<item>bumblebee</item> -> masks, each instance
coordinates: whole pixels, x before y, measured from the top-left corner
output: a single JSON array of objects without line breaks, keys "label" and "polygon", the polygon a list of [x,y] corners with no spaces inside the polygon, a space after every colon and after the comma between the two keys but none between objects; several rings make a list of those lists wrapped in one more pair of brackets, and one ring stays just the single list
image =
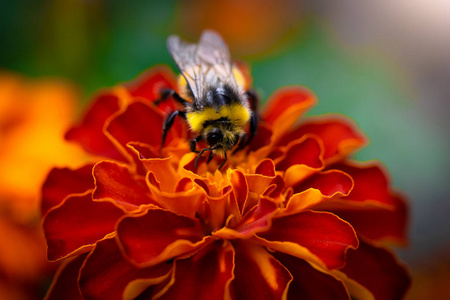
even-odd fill
[{"label": "bumblebee", "polygon": [[[175,111],[168,115],[163,125],[161,146],[163,148],[167,133],[178,116],[186,120],[194,136],[190,143],[190,150],[199,154],[194,162],[196,169],[199,159],[205,151],[210,151],[207,163],[211,161],[215,154],[224,155],[224,160],[220,166],[219,171],[228,160],[227,153],[236,146],[235,151],[242,149],[250,143],[257,130],[257,119],[256,106],[258,101],[255,93],[250,90],[245,90],[242,73],[233,65],[228,47],[220,35],[213,31],[207,29],[202,34],[197,44],[187,42],[174,35],[167,38],[167,46],[169,51],[180,71],[180,89],[184,92],[182,97],[173,90],[162,90],[161,95],[161,101],[171,97],[182,105],[185,109]],[[201,141],[205,141],[208,147],[197,151],[197,144]],[[245,131],[248,126],[248,133]]]}]

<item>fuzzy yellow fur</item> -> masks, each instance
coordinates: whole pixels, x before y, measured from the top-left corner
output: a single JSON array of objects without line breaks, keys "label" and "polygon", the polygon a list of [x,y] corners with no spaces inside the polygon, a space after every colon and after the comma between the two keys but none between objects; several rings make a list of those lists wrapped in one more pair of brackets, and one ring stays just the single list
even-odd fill
[{"label": "fuzzy yellow fur", "polygon": [[187,119],[192,131],[197,132],[201,131],[203,128],[203,123],[206,121],[216,120],[225,117],[229,119],[231,123],[238,127],[242,127],[246,124],[249,119],[250,115],[249,109],[241,105],[233,105],[229,106],[223,106],[217,111],[213,108],[206,108],[201,111],[195,111],[187,114]]}]

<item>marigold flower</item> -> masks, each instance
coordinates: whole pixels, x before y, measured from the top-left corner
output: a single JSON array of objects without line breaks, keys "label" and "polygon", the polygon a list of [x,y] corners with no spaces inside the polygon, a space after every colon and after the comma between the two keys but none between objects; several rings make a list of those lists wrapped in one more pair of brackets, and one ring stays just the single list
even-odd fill
[{"label": "marigold flower", "polygon": [[177,119],[168,136],[160,157],[159,151],[164,117],[177,106],[172,100],[156,106],[153,102],[159,98],[161,88],[177,89],[175,75],[166,68],[157,66],[133,81],[99,93],[81,123],[67,132],[66,138],[80,144],[87,151],[105,159],[79,169],[57,168],[50,173],[43,187],[42,211],[44,215],[43,225],[48,245],[48,259],[65,261],[46,296],[50,299],[128,299],[137,297],[160,299],[347,299],[351,296],[363,299],[399,299],[409,286],[409,276],[387,247],[387,243],[404,244],[406,240],[407,209],[403,197],[391,188],[384,169],[378,162],[361,163],[351,160],[350,155],[366,143],[366,138],[349,119],[335,115],[308,118],[297,124],[298,119],[317,102],[310,90],[299,86],[284,87],[271,95],[261,113],[261,124],[252,143],[245,149],[232,155],[220,172],[221,158],[215,158],[207,165],[205,157],[199,160],[198,169],[194,167],[196,155],[189,150],[187,125]]}]

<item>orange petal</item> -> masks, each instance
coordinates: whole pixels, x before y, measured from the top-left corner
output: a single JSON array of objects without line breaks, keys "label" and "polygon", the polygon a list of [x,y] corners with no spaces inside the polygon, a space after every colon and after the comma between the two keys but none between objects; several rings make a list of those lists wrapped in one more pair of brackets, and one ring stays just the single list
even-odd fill
[{"label": "orange petal", "polygon": [[113,162],[103,161],[96,164],[93,171],[96,186],[93,193],[93,199],[110,199],[125,209],[129,211],[137,209],[140,205],[147,204],[158,204],[152,199],[150,191],[147,187],[145,180],[132,174],[126,166]]},{"label": "orange petal", "polygon": [[348,195],[353,187],[353,181],[351,177],[342,171],[336,170],[330,170],[328,171],[319,173],[312,176],[300,184],[294,187],[294,194],[289,200],[287,206],[287,213],[292,214],[306,209],[334,198],[339,198]]}]

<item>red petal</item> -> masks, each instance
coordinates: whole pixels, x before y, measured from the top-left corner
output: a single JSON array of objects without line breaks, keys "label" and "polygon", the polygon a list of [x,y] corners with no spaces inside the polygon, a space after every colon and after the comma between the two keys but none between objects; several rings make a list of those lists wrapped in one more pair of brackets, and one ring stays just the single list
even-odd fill
[{"label": "red petal", "polygon": [[270,124],[262,122],[262,123],[258,125],[258,129],[257,132],[249,146],[250,151],[256,151],[260,149],[265,146],[269,145],[271,140],[272,134],[272,130]]},{"label": "red petal", "polygon": [[337,161],[348,155],[355,150],[366,144],[366,137],[358,130],[356,125],[350,120],[341,116],[333,116],[319,117],[311,119],[303,123],[293,131],[283,137],[278,144],[283,145],[287,144],[293,140],[301,138],[305,135],[312,134],[320,138],[324,146],[324,150],[323,159],[328,160]]},{"label": "red petal", "polygon": [[303,139],[292,143],[288,146],[287,151],[284,155],[277,159],[276,166],[277,170],[286,170],[284,179],[287,186],[292,186],[297,184],[306,178],[322,169],[325,165],[322,156],[323,149],[318,140],[312,137],[306,137]]},{"label": "red petal", "polygon": [[270,224],[272,218],[279,212],[277,204],[269,200],[264,198],[260,198],[259,204],[249,211],[241,221],[241,222],[232,228],[225,227],[217,231],[213,232],[213,236],[223,239],[246,239],[252,237],[256,232],[266,231]]},{"label": "red petal", "polygon": [[55,208],[48,212],[43,221],[43,225],[48,247],[48,256],[49,260],[55,260],[66,256],[80,248],[90,248],[94,243],[103,238],[109,233],[113,232],[117,220],[123,215],[123,211],[109,202],[98,202],[92,201],[90,192],[82,196],[71,196],[60,206]]},{"label": "red petal", "polygon": [[[358,245],[358,240],[353,229],[349,224],[330,213],[306,211],[298,214],[281,217],[276,218],[272,220],[272,226],[268,232],[257,234],[261,237],[269,242],[267,246],[279,251],[292,255],[296,254],[297,250],[303,252],[298,246],[306,248],[313,254],[317,256],[329,269],[340,267],[345,264],[345,254],[348,248],[356,248]],[[297,257],[310,259],[310,257],[305,257],[299,256]]]},{"label": "red petal", "polygon": [[347,255],[347,261],[346,265],[341,271],[345,273],[348,277],[356,281],[361,284],[372,292],[376,299],[402,299],[410,284],[410,278],[405,269],[399,265],[393,255],[384,249],[375,247],[361,241],[359,248],[356,250],[350,250]]},{"label": "red petal", "polygon": [[319,271],[303,260],[277,251],[273,256],[277,259],[286,267],[293,276],[293,280],[289,286],[288,299],[301,299],[320,300],[325,299],[346,300],[350,299],[348,293],[342,282],[330,275]]},{"label": "red petal", "polygon": [[41,212],[43,216],[49,209],[60,204],[64,198],[70,194],[79,193],[83,193],[90,189],[94,188],[94,181],[92,175],[92,171],[93,165],[87,165],[83,167],[75,170],[73,170],[66,168],[56,168],[52,169],[42,187],[42,193]]},{"label": "red petal", "polygon": [[[285,132],[292,127],[299,117],[316,103],[316,96],[311,91],[304,87],[300,86],[290,86],[279,89],[272,94],[267,101],[262,112],[262,118],[263,120],[272,124],[274,129],[278,131]],[[281,125],[280,129],[277,125]]]},{"label": "red petal", "polygon": [[343,196],[348,195],[353,186],[352,178],[344,172],[337,170],[331,170],[320,173],[314,175],[294,188],[295,194],[289,200],[287,206],[287,212],[290,214],[297,213],[319,204],[325,203],[334,198],[339,198]]},{"label": "red petal", "polygon": [[247,182],[245,176],[241,171],[235,170],[230,175],[230,181],[232,185],[233,189],[233,196],[239,210],[239,215],[243,215],[243,209],[248,197],[248,191],[249,193]]},{"label": "red petal", "polygon": [[232,299],[282,299],[287,289],[292,277],[283,265],[278,261],[263,247],[247,242],[233,243],[235,250],[235,267],[234,272],[235,278],[231,283],[230,290]]},{"label": "red petal", "polygon": [[[135,97],[145,98],[151,102],[161,99],[161,90],[163,89],[176,90],[177,88],[176,76],[170,69],[164,66],[157,66],[159,67],[154,67],[144,72],[137,78],[132,81],[125,84],[129,91],[132,96]],[[159,107],[164,111],[167,111],[167,107],[170,107],[171,110],[175,110],[177,106],[173,102],[168,100],[161,103]]]},{"label": "red petal", "polygon": [[408,209],[406,204],[402,197],[399,196],[391,198],[396,209],[389,209],[377,207],[371,207],[368,205],[366,209],[359,207],[355,209],[342,209],[336,208],[331,211],[350,223],[355,229],[359,235],[374,241],[383,241],[396,243],[403,246],[407,241]]},{"label": "red petal", "polygon": [[122,207],[128,210],[132,210],[136,209],[143,204],[157,204],[151,197],[150,189],[148,189],[144,179],[132,175],[127,167],[114,162],[103,161],[95,165],[93,172],[95,179],[96,187],[93,193],[93,199],[111,199]]},{"label": "red petal", "polygon": [[275,175],[275,166],[273,161],[269,159],[265,159],[259,163],[255,170],[255,174],[260,174],[265,176],[274,177]]},{"label": "red petal", "polygon": [[221,299],[225,298],[228,292],[229,282],[233,279],[234,259],[234,249],[229,242],[218,241],[205,247],[194,255],[186,259],[180,259],[175,261],[174,271],[170,288],[168,290],[160,299],[194,299],[198,300],[205,299]]},{"label": "red petal", "polygon": [[352,177],[345,173],[339,170],[328,170],[328,171],[317,173],[301,183],[301,184],[294,187],[294,193],[302,192],[310,188],[318,189],[324,196],[330,197],[334,195],[339,194],[339,196],[345,196],[349,194],[353,187],[353,182]]},{"label": "red petal", "polygon": [[147,266],[154,265],[195,249],[205,242],[203,230],[198,220],[174,214],[172,212],[159,209],[150,209],[140,216],[125,217],[119,224],[117,230],[119,240],[127,256],[136,263]]},{"label": "red petal", "polygon": [[365,164],[345,165],[341,164],[336,166],[349,174],[354,179],[354,188],[348,196],[336,201],[336,203],[330,202],[322,204],[319,208],[322,210],[332,211],[344,219],[350,222],[358,233],[367,238],[374,240],[385,240],[402,244],[406,243],[406,235],[408,219],[408,208],[403,198],[393,193],[389,187],[389,183],[383,170],[378,164]]},{"label": "red petal", "polygon": [[105,135],[103,131],[103,128],[108,118],[120,109],[120,97],[112,92],[104,92],[96,97],[95,101],[87,112],[80,125],[69,130],[65,136],[67,140],[79,143],[87,152],[121,161],[125,161],[123,155],[118,151],[114,145]]},{"label": "red petal", "polygon": [[277,162],[276,166],[277,170],[285,170],[292,166],[297,164],[301,164],[306,165],[312,168],[319,168],[323,167],[323,161],[321,156],[322,148],[317,139],[309,137],[305,137],[305,138],[297,142],[290,144],[283,158]]},{"label": "red petal", "polygon": [[148,104],[141,102],[136,102],[129,105],[124,112],[114,118],[109,124],[105,130],[125,149],[128,142],[141,142],[158,148],[161,142],[162,128],[164,117],[163,113],[156,108]]},{"label": "red petal", "polygon": [[379,165],[373,164],[368,165],[360,164],[358,165],[342,164],[334,166],[338,169],[342,170],[350,175],[354,181],[354,187],[350,194],[345,198],[349,200],[361,202],[374,200],[382,204],[392,205],[393,199],[392,201],[391,192],[389,188],[389,183],[386,175]]},{"label": "red petal", "polygon": [[124,291],[130,282],[139,279],[153,279],[154,283],[161,281],[170,271],[172,267],[171,264],[161,264],[151,268],[138,268],[129,262],[125,260],[120,250],[117,245],[115,238],[110,238],[98,242],[87,258],[80,272],[80,277],[79,281],[80,289],[84,297],[88,299],[122,299]]},{"label": "red petal", "polygon": [[57,300],[64,299],[73,300],[84,299],[81,294],[78,285],[78,279],[79,271],[81,267],[85,260],[87,254],[83,254],[78,256],[74,259],[65,261],[59,268],[45,298],[47,300]]}]

